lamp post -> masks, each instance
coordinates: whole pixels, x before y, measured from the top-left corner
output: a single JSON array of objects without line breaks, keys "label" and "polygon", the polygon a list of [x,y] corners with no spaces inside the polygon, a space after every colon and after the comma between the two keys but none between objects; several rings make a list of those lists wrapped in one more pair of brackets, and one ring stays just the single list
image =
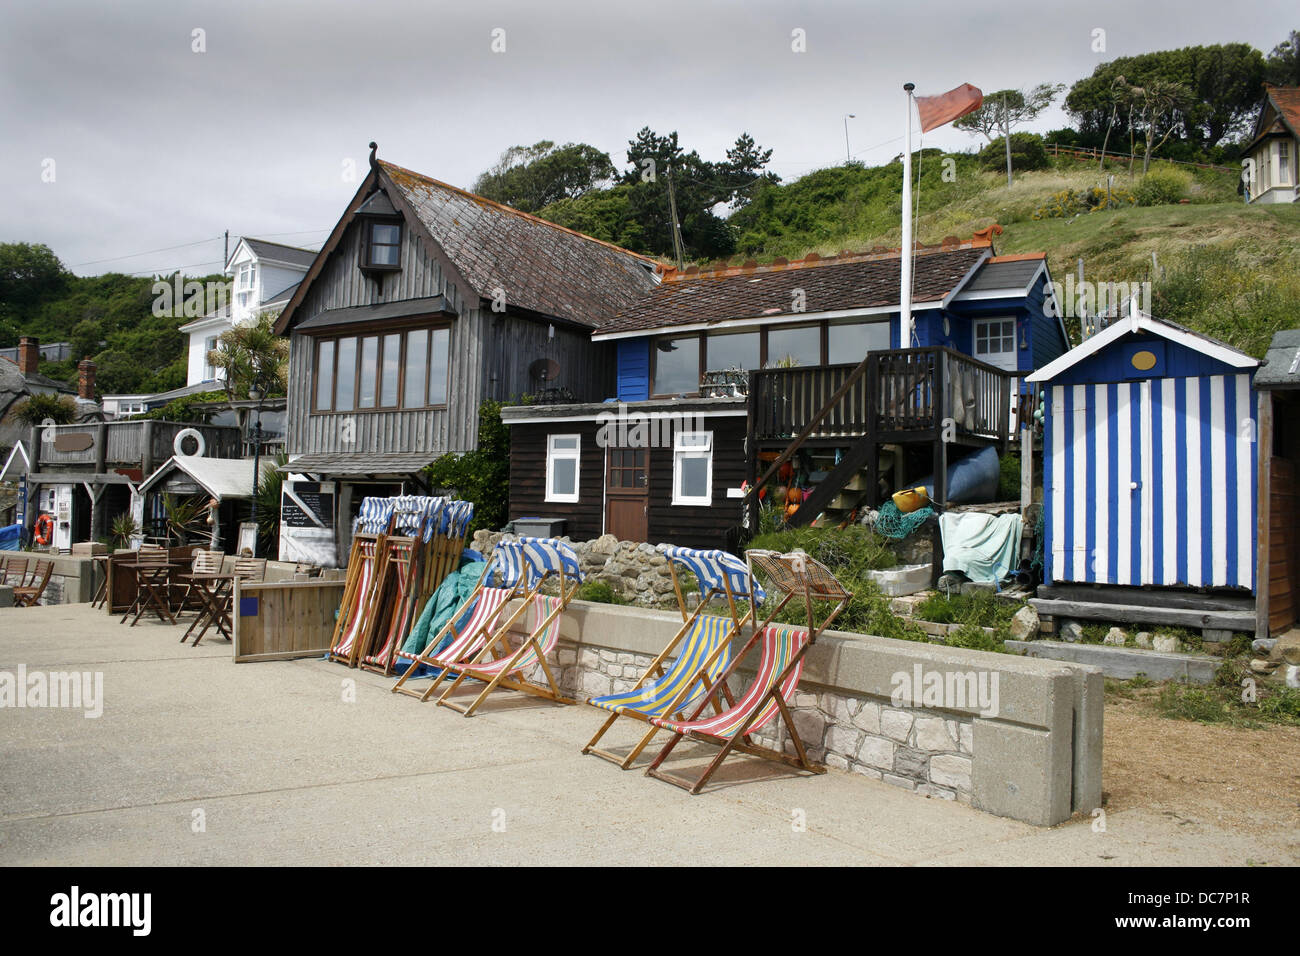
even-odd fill
[{"label": "lamp post", "polygon": [[846,164],[851,162],[851,155],[849,143],[849,136],[847,124],[848,119],[853,118],[857,118],[855,114],[850,113],[844,115],[843,119],[845,132],[846,150]]},{"label": "lamp post", "polygon": [[254,557],[256,557],[257,546],[260,535],[258,527],[258,493],[260,481],[260,454],[262,439],[262,431],[260,421],[260,416],[265,395],[262,387],[261,370],[257,368],[253,385],[249,392],[249,398],[256,402],[256,419],[252,432],[255,447],[251,513],[254,526]]}]

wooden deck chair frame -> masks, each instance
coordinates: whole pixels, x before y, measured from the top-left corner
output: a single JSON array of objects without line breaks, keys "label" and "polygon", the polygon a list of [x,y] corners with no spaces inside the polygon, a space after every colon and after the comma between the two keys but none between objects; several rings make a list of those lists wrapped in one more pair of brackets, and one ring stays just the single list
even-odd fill
[{"label": "wooden deck chair frame", "polygon": [[[355,667],[356,651],[365,633],[366,619],[371,613],[371,595],[377,575],[377,565],[382,550],[381,546],[385,535],[361,532],[354,534],[348,562],[348,572],[339,612],[327,657],[331,661]],[[365,565],[368,561],[370,565],[368,577]],[[351,643],[344,646],[351,633]]]},{"label": "wooden deck chair frame", "polygon": [[377,584],[377,599],[382,602],[375,626],[367,636],[367,645],[358,651],[358,667],[389,677],[392,673],[395,651],[411,620],[411,612],[419,596],[417,592],[422,577],[425,549],[418,537],[390,536],[385,539],[385,580]]},{"label": "wooden deck chair frame", "polygon": [[[732,589],[730,575],[723,573],[704,590],[694,611],[688,614],[677,571],[678,559],[669,552],[669,567],[683,625],[647,668],[629,691],[637,690],[650,682],[662,679],[666,674],[665,663],[695,626],[714,598],[725,596],[732,626],[697,670],[695,677],[668,702],[660,713],[685,718],[682,709],[691,698],[691,690],[703,681],[705,692],[710,688],[706,677],[722,653],[729,652],[730,642],[752,621],[755,605],[750,601],[748,592],[738,597]],[[622,769],[627,770],[661,729],[650,723],[649,718],[639,711],[612,712],[582,750],[582,754],[593,754],[617,765]],[[621,717],[638,720],[649,725],[649,729],[637,744],[623,757],[595,746]],[[737,600],[743,601],[744,613],[738,617]],[[748,588],[752,590],[755,581],[750,575]],[[730,694],[724,685],[723,694]]]},{"label": "wooden deck chair frame", "polygon": [[[556,549],[561,558],[557,568],[534,566],[537,577],[528,597],[507,624],[497,629],[487,640],[479,652],[467,663],[446,666],[437,683],[451,670],[458,674],[436,702],[441,706],[446,706],[470,718],[495,689],[502,687],[563,704],[572,704],[577,702],[561,693],[538,640],[553,624],[558,627],[558,620],[575,596],[581,584],[581,574],[574,554],[574,574],[566,573],[562,552],[572,550],[551,539],[521,538],[527,561],[533,561],[528,552],[528,544],[540,541]],[[541,620],[535,620],[532,628],[517,648],[511,648],[509,642],[510,626],[527,607],[535,608],[539,618],[543,608],[541,588],[552,577],[558,577],[558,597]],[[534,651],[547,683],[544,687],[513,676],[530,648]],[[484,688],[468,706],[449,699],[467,677],[486,682]],[[488,656],[498,647],[502,648],[503,656],[494,658]],[[495,664],[501,665],[492,671],[483,670],[482,665]]]},{"label": "wooden deck chair frame", "polygon": [[36,606],[48,584],[53,571],[54,563],[53,559],[37,559],[30,580],[27,584],[15,587],[13,591],[14,606],[19,607],[29,607]]},{"label": "wooden deck chair frame", "polygon": [[[752,550],[745,553],[752,570],[755,563],[769,572],[771,585],[782,595],[766,618],[714,683],[714,688],[723,687],[755,645],[763,638],[777,616],[793,598],[803,597],[806,609],[808,636],[771,683],[769,690],[754,704],[736,732],[726,738],[689,730],[676,730],[647,769],[646,774],[697,795],[730,754],[735,751],[786,764],[803,771],[820,774],[825,772],[825,767],[810,760],[782,690],[789,675],[799,666],[820,632],[828,628],[853,598],[824,566],[801,551],[783,555],[775,552]],[[720,747],[718,753],[697,779],[690,780],[659,769],[683,737]],[[754,743],[748,733],[770,699],[775,704],[796,751],[795,757]],[[814,601],[835,601],[833,609],[818,622]],[[711,700],[717,695],[711,690],[686,723],[698,720]]]},{"label": "wooden deck chair frame", "polygon": [[[498,565],[494,559],[487,562],[473,591],[412,661],[410,666],[392,688],[392,692],[414,697],[425,703],[448,675],[448,660],[440,655],[463,641],[474,641],[468,645],[470,655],[476,654],[486,640],[499,630],[508,630],[527,609],[531,599],[541,585],[540,580],[530,587],[526,563],[521,550],[519,572],[513,581],[503,581],[503,588],[510,592],[494,612],[471,631],[460,632],[454,625],[477,604],[485,590],[492,587],[497,568],[505,569],[505,563]],[[440,670],[439,674],[426,689],[418,690],[404,686],[421,665],[426,665]],[[522,602],[503,623],[498,623],[507,603],[517,599]],[[434,650],[449,633],[453,636],[449,648],[436,654]],[[466,626],[475,623],[472,615]],[[492,628],[488,633],[482,633],[485,627]]]}]

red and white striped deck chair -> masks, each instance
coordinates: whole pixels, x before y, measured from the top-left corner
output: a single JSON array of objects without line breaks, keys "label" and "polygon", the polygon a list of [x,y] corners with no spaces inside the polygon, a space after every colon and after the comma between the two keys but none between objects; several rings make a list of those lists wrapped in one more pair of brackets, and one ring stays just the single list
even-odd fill
[{"label": "red and white striped deck chair", "polygon": [[[686,720],[664,717],[653,718],[650,723],[672,732],[672,736],[645,772],[697,795],[733,750],[794,766],[805,771],[822,774],[826,768],[810,761],[791,714],[790,703],[800,681],[805,654],[820,632],[831,624],[853,597],[824,566],[800,551],[783,555],[775,552],[752,550],[745,553],[750,566],[767,578],[769,590],[780,596],[766,618]],[[696,780],[690,780],[659,769],[670,753],[684,737],[720,747],[720,751]],[[728,679],[756,646],[761,649],[755,676],[742,695],[723,711],[718,697]],[[750,736],[780,714],[796,752],[795,757],[755,743]],[[776,616],[796,597],[802,598],[806,608],[807,624],[773,624]],[[702,715],[711,701],[718,713],[708,718]],[[822,617],[826,605],[813,602],[833,602],[833,607]]]},{"label": "red and white striped deck chair", "polygon": [[347,581],[327,659],[355,667],[362,637],[367,634],[375,612],[374,585],[383,539],[389,527],[394,509],[394,499],[367,497],[363,501],[353,528],[353,540],[348,565]]},{"label": "red and white striped deck chair", "polygon": [[[426,701],[446,677],[448,666],[473,659],[483,648],[490,637],[513,624],[528,606],[524,603],[504,622],[501,616],[508,602],[515,598],[526,599],[534,593],[536,586],[531,586],[522,547],[518,542],[501,542],[496,548],[476,588],[451,618],[432,638],[419,654],[413,655],[399,650],[396,655],[412,663],[391,690]],[[426,689],[405,686],[420,669],[420,665],[428,665],[441,671]],[[451,642],[442,646],[450,634]]]},{"label": "red and white striped deck chair", "polygon": [[[577,556],[570,546],[556,539],[523,537],[518,540],[523,548],[526,566],[533,583],[524,605],[532,610],[527,633],[515,648],[510,643],[510,626],[504,626],[492,635],[480,651],[470,659],[459,663],[448,663],[443,672],[457,675],[438,700],[439,704],[456,710],[467,717],[472,716],[490,693],[500,686],[560,703],[570,704],[576,701],[561,694],[547,661],[558,641],[561,615],[576,594],[582,578]],[[468,706],[449,699],[467,677],[483,681],[487,684]],[[522,675],[534,666],[540,666],[546,685],[526,681]],[[557,596],[538,593],[547,580],[557,581]]]}]

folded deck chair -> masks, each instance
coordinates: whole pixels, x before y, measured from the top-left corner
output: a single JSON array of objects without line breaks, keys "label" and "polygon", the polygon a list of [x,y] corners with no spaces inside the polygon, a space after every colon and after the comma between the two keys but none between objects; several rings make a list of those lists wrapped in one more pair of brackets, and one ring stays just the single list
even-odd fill
[{"label": "folded deck chair", "polygon": [[375,611],[374,586],[376,567],[382,552],[381,543],[390,525],[394,509],[393,499],[366,497],[363,501],[353,528],[353,540],[348,562],[346,583],[327,659],[355,667],[361,637],[367,633]]},{"label": "folded deck chair", "polygon": [[[532,615],[528,632],[516,648],[510,645],[510,624],[504,625],[488,638],[481,650],[467,660],[446,663],[444,672],[457,675],[438,700],[439,705],[448,706],[469,718],[496,687],[504,687],[564,704],[576,702],[561,694],[546,659],[553,651],[558,641],[561,615],[576,594],[582,578],[577,556],[570,546],[556,539],[521,537],[518,542],[522,546],[528,573],[533,579],[529,596],[522,606],[531,607]],[[487,685],[467,707],[449,699],[467,677],[483,681]],[[546,681],[544,686],[524,679],[522,675],[534,666],[539,666]],[[539,593],[542,586],[553,579],[557,584],[557,597]]]},{"label": "folded deck chair", "polygon": [[[685,718],[685,712],[692,708],[727,667],[731,642],[752,617],[751,588],[757,586],[744,561],[724,551],[659,546],[668,558],[683,624],[630,690],[589,699],[588,703],[611,713],[582,751],[596,755],[628,769],[661,728],[653,725],[624,758],[595,746],[621,716],[649,724],[654,717]],[[692,571],[698,581],[700,600],[694,611],[688,614],[677,573],[678,564]],[[724,597],[727,614],[707,614],[711,600]],[[676,656],[665,671],[665,661],[676,652]],[[765,595],[760,587],[755,599],[762,601]]]},{"label": "folded deck chair", "polygon": [[359,667],[386,675],[391,674],[396,646],[408,631],[415,614],[416,602],[420,599],[426,554],[425,546],[432,535],[424,536],[446,499],[420,496],[398,496],[395,501],[391,532],[383,542],[383,578],[375,581],[374,599],[380,605],[357,653]]},{"label": "folded deck chair", "polygon": [[[541,584],[536,575],[530,575],[521,543],[501,542],[494,551],[475,590],[449,620],[429,641],[423,651],[415,656],[398,650],[398,656],[412,663],[391,690],[426,701],[448,675],[447,666],[474,659],[492,636],[512,625],[527,607],[526,602],[503,622],[502,615],[507,603],[514,598],[528,599]],[[420,669],[421,664],[440,670],[430,687],[420,689],[404,686]]]},{"label": "folded deck chair", "polygon": [[[774,552],[752,550],[745,553],[751,567],[762,571],[779,597],[767,618],[718,678],[687,720],[664,717],[652,718],[651,723],[672,732],[672,736],[645,772],[697,795],[733,750],[784,763],[812,773],[823,773],[825,768],[810,761],[788,707],[800,680],[806,651],[847,605],[852,597],[825,567],[800,551],[785,555]],[[659,769],[683,736],[720,747],[719,753],[696,780],[687,780]],[[720,708],[718,693],[754,647],[761,647],[756,675],[743,694],[726,710]],[[750,737],[780,713],[796,752],[794,756],[756,744]],[[807,624],[775,624],[773,619],[796,597],[804,598]],[[833,602],[833,608],[824,617],[815,602]],[[708,718],[703,713],[711,701],[718,713]]]}]

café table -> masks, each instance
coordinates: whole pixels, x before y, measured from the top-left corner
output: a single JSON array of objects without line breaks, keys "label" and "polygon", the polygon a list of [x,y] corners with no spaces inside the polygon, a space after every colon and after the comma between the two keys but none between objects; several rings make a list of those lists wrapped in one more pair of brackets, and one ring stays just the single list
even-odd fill
[{"label": "caf\u00e9 table", "polygon": [[173,624],[177,623],[170,606],[170,576],[173,569],[184,565],[173,562],[133,562],[120,564],[120,568],[131,570],[135,575],[137,583],[137,594],[133,602],[122,619],[124,623],[133,610],[137,612],[130,626],[135,626],[143,614],[148,610],[153,610],[161,622]]},{"label": "caf\u00e9 table", "polygon": [[196,572],[178,575],[181,579],[192,584],[198,593],[203,605],[195,619],[182,637],[181,643],[185,642],[198,626],[203,625],[195,637],[192,646],[196,646],[213,623],[227,640],[231,640],[231,628],[230,609],[235,575],[231,573]]}]

